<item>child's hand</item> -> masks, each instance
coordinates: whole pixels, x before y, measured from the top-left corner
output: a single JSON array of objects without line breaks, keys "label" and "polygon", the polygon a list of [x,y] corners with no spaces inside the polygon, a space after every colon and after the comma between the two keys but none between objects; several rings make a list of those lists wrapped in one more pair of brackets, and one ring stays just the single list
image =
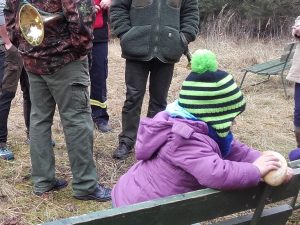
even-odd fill
[{"label": "child's hand", "polygon": [[261,177],[263,177],[268,173],[273,170],[280,168],[280,166],[279,159],[275,156],[270,153],[263,153],[260,157],[253,162],[253,166],[254,164],[259,170],[261,174]]}]

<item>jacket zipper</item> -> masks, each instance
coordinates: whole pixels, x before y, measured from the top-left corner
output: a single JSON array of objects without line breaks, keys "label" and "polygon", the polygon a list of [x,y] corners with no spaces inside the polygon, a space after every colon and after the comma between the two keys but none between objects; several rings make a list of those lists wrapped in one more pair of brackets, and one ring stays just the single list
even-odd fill
[{"label": "jacket zipper", "polygon": [[158,47],[157,45],[159,38],[158,34],[159,36],[160,24],[159,26],[160,22],[160,14],[161,2],[162,1],[158,0],[158,9],[157,24],[155,28],[156,32],[156,33],[154,41],[155,42],[154,47],[154,55],[156,55],[158,51]]}]

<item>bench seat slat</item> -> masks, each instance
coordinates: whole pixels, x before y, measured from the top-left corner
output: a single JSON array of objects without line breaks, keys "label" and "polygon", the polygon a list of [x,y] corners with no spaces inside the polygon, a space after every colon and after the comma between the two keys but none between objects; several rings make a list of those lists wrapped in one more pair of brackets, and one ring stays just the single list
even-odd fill
[{"label": "bench seat slat", "polygon": [[286,65],[283,64],[267,69],[256,73],[259,75],[279,75],[279,71],[280,73],[285,65],[285,69],[289,69],[291,67],[291,63],[287,63]]}]

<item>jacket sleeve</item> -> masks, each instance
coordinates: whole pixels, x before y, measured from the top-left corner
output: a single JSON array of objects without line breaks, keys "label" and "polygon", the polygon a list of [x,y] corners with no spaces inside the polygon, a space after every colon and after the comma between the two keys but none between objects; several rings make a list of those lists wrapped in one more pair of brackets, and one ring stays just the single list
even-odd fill
[{"label": "jacket sleeve", "polygon": [[234,139],[231,145],[231,152],[227,157],[226,159],[228,160],[240,162],[246,162],[253,163],[257,158],[261,156],[261,152],[257,150],[255,150],[244,144],[235,139]]},{"label": "jacket sleeve", "polygon": [[212,145],[205,141],[195,140],[185,140],[180,146],[173,148],[172,156],[170,159],[174,165],[181,168],[188,173],[195,177],[201,186],[223,190],[227,190],[240,189],[255,186],[260,182],[260,172],[255,166],[247,162],[239,162],[222,159]]},{"label": "jacket sleeve", "polygon": [[180,16],[181,14],[180,23],[180,30],[184,35],[188,43],[195,40],[199,30],[199,16],[198,1],[196,0],[184,0],[181,9]]},{"label": "jacket sleeve", "polygon": [[63,13],[68,23],[69,33],[70,31],[72,45],[74,46],[77,51],[79,55],[84,56],[89,52],[92,47],[93,33],[93,23],[95,18],[95,14],[93,0],[62,0]]},{"label": "jacket sleeve", "polygon": [[21,38],[17,28],[16,27],[17,13],[19,6],[19,0],[12,0],[10,1],[6,1],[6,5],[4,9],[4,13],[6,25],[6,28],[10,39],[13,45],[18,46],[19,40]]},{"label": "jacket sleeve", "polygon": [[131,29],[131,24],[129,12],[131,5],[131,1],[129,0],[112,0],[112,3],[110,9],[110,18],[111,26],[115,35],[120,38],[122,35]]}]

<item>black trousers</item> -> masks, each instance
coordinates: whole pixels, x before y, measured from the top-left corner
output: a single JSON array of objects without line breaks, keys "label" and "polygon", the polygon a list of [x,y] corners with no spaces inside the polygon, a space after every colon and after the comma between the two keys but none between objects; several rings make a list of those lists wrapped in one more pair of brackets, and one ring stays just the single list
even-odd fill
[{"label": "black trousers", "polygon": [[174,64],[163,63],[157,59],[153,59],[150,61],[144,61],[126,60],[125,74],[126,92],[126,99],[122,111],[122,131],[119,136],[119,143],[125,143],[130,149],[135,145],[136,138],[140,117],[143,100],[146,89],[147,81],[149,76],[149,96],[150,94],[147,117],[153,118],[158,112],[162,111],[166,108],[168,92],[173,75],[174,68]]},{"label": "black trousers", "polygon": [[21,89],[23,92],[23,110],[25,123],[27,130],[26,129],[27,135],[29,130],[30,116],[31,103],[29,93],[29,88],[28,75],[23,67],[23,63],[21,57],[16,49],[13,45],[9,50],[5,51],[0,51],[0,144],[5,144],[7,141],[8,130],[7,126],[11,103],[16,93],[19,80],[20,80]]},{"label": "black trousers", "polygon": [[91,90],[90,97],[91,101],[92,115],[94,122],[107,124],[108,120],[109,120],[109,116],[107,112],[107,106],[106,102],[107,98],[107,82],[106,82],[108,75],[108,42],[102,42],[98,43],[94,43],[92,50],[92,62],[90,62],[91,67],[90,70]]}]

